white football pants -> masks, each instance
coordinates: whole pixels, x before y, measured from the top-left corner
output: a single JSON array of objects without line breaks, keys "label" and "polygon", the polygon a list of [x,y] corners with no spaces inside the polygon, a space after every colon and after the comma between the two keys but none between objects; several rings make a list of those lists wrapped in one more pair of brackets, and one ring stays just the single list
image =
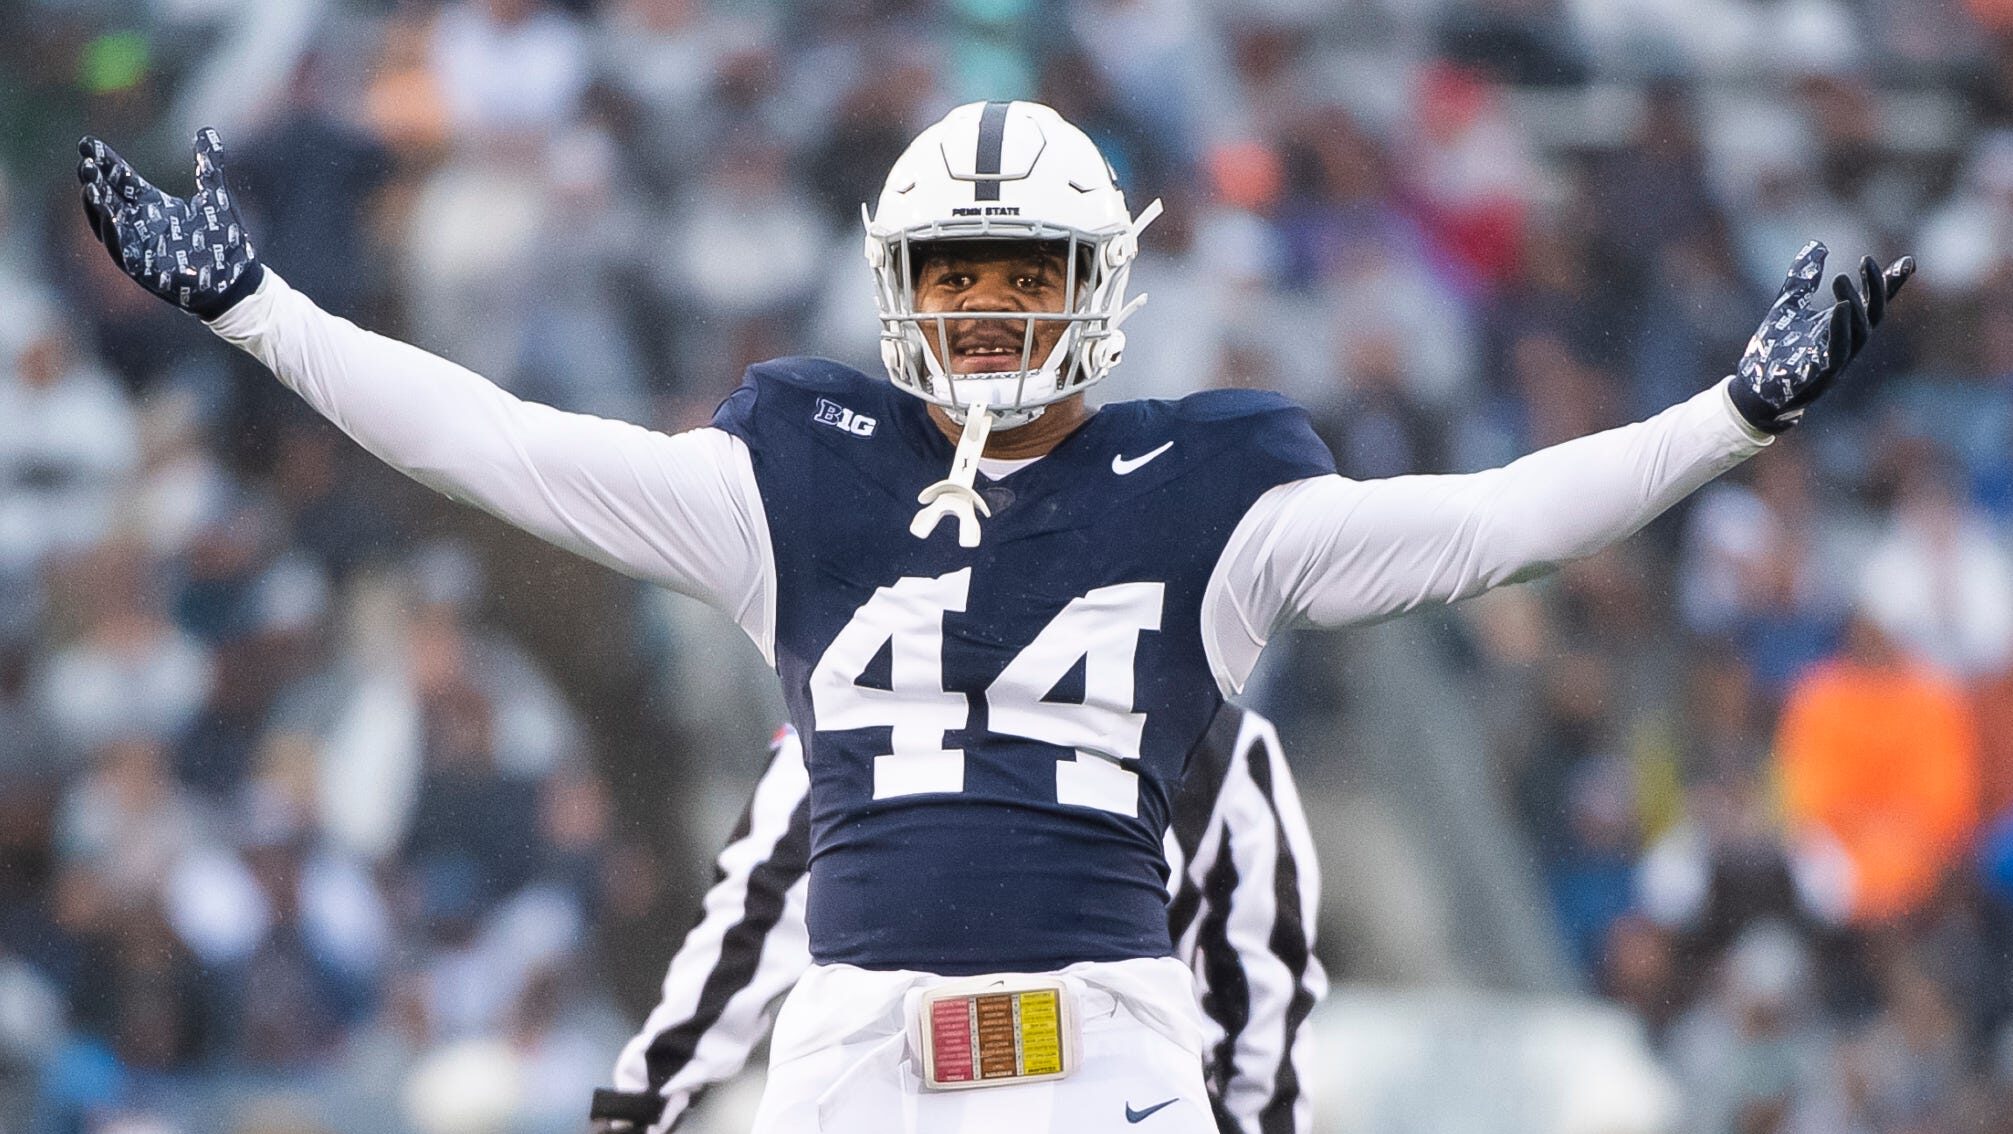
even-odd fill
[{"label": "white football pants", "polygon": [[776,1022],[766,1086],[753,1134],[1217,1134],[1201,1072],[1201,1025],[1191,972],[1173,957],[1072,965],[1057,974],[1075,996],[1081,1031],[1080,1063],[1075,1073],[1059,1080],[940,1092],[921,1090],[922,1062],[911,1022],[924,991],[953,979],[909,971],[871,971],[845,965],[813,966],[785,1000]]}]

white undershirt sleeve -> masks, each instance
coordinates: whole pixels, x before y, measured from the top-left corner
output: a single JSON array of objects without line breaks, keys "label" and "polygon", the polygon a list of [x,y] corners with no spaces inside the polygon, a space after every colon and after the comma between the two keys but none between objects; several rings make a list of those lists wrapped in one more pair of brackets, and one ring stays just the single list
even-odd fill
[{"label": "white undershirt sleeve", "polygon": [[455,499],[470,503],[548,541],[624,573],[700,599],[734,617],[773,663],[773,569],[767,526],[747,449],[741,440],[711,427],[668,436],[639,426],[524,402],[465,368],[325,313],[269,269],[256,291],[209,324],[221,337],[257,357],[309,404],[369,451],[415,479]]},{"label": "white undershirt sleeve", "polygon": [[1240,691],[1271,633],[1294,626],[1334,627],[1386,618],[1431,603],[1449,603],[1545,573],[1563,563],[1583,558],[1633,533],[1691,492],[1770,443],[1737,415],[1722,383],[1645,421],[1565,442],[1488,471],[1465,475],[1408,476],[1368,482],[1328,475],[1280,485],[1257,500],[1233,533],[1205,592],[1202,615],[1205,648],[1224,693]]}]

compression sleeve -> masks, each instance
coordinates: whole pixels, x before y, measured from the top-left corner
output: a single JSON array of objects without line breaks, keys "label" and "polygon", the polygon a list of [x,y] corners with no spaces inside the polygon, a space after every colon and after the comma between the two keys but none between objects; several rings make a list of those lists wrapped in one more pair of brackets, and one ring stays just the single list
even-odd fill
[{"label": "compression sleeve", "polygon": [[537,536],[619,571],[700,599],[734,617],[769,657],[773,654],[768,532],[746,445],[718,429],[703,428],[671,436],[632,424],[526,403],[461,366],[326,313],[269,269],[255,291],[209,324],[218,335],[259,359],[316,410],[373,454],[430,488],[483,509]]},{"label": "compression sleeve", "polygon": [[1500,468],[1464,475],[1408,476],[1368,482],[1324,475],[1277,486],[1255,502],[1233,533],[1209,583],[1202,610],[1205,644],[1219,683],[1227,693],[1241,689],[1270,633],[1293,626],[1333,627],[1382,619],[1428,604],[1459,601],[1494,587],[1536,577],[1564,563],[1586,557],[1636,531],[1692,491],[1756,453],[1770,442],[1737,416],[1723,382],[1645,421],[1576,439],[1539,451]]}]

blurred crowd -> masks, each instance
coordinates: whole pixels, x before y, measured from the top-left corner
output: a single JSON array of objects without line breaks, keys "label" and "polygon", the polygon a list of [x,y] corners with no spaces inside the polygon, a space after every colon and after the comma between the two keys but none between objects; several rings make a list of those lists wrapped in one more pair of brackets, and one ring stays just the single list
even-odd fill
[{"label": "blurred crowd", "polygon": [[[1310,408],[1348,476],[1468,470],[1658,411],[1727,374],[1802,241],[1827,240],[1836,266],[1913,251],[1923,268],[1847,386],[1769,451],[1619,549],[1457,611],[1503,794],[1536,851],[1562,933],[1587,984],[1640,1015],[1701,1134],[1922,1134],[2013,1129],[2013,326],[2013,4],[1997,0],[409,0],[3,0],[0,13],[0,789],[0,1132],[548,1131],[575,1128],[629,1026],[595,959],[613,925],[647,926],[660,965],[684,921],[653,906],[664,857],[704,845],[619,834],[620,768],[660,754],[620,750],[495,612],[489,569],[429,495],[378,468],[254,367],[119,276],[75,214],[71,144],[89,128],[180,193],[193,105],[217,112],[260,254],[325,308],[445,354],[530,399],[675,430],[702,423],[750,360],[812,352],[879,369],[858,213],[907,139],[957,101],[1035,97],[1091,132],[1137,206],[1166,199],[1133,279],[1150,296],[1107,397],[1173,396],[1212,384],[1279,388]],[[658,671],[637,708],[701,781],[746,775],[771,709],[758,664],[692,664],[726,641],[718,627],[632,594],[594,634]],[[693,813],[732,810],[726,790],[698,794]]]}]

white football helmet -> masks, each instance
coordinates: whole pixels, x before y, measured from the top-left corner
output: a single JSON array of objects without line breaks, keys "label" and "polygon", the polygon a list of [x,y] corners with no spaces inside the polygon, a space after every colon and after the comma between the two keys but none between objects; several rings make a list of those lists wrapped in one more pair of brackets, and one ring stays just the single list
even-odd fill
[{"label": "white football helmet", "polygon": [[[875,277],[883,360],[894,384],[963,418],[968,407],[985,406],[1002,429],[1031,421],[1045,406],[1086,388],[1109,374],[1124,350],[1123,321],[1146,297],[1127,305],[1124,292],[1140,233],[1161,210],[1157,199],[1136,218],[1129,213],[1111,167],[1088,136],[1047,106],[1023,101],[993,101],[960,106],[921,133],[893,165],[872,217],[866,217],[866,255]],[[1067,245],[1066,308],[1053,314],[1005,311],[920,313],[916,310],[917,245],[956,240],[1048,241]],[[1026,324],[1019,368],[995,373],[953,375],[926,344],[924,328],[933,327],[941,344],[947,320],[998,319]],[[1046,358],[1034,359],[1034,326],[1048,320],[1069,324]]]}]

